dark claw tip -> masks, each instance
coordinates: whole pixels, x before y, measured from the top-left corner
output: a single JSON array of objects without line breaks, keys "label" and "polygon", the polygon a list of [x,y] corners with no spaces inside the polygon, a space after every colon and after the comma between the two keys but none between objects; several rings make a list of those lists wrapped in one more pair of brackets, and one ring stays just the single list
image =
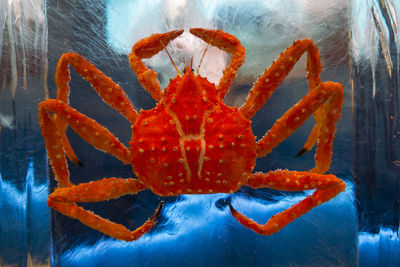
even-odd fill
[{"label": "dark claw tip", "polygon": [[302,148],[295,156],[295,158],[299,157],[306,153],[307,152],[309,151],[305,148]]},{"label": "dark claw tip", "polygon": [[155,212],[151,217],[150,219],[152,220],[156,220],[158,218],[161,213],[161,211],[164,205],[164,201],[161,201]]},{"label": "dark claw tip", "polygon": [[232,203],[227,204],[229,205],[230,210],[232,214],[237,212],[233,207],[231,204]]},{"label": "dark claw tip", "polygon": [[80,161],[78,161],[77,164],[78,165],[82,167],[86,166]]}]

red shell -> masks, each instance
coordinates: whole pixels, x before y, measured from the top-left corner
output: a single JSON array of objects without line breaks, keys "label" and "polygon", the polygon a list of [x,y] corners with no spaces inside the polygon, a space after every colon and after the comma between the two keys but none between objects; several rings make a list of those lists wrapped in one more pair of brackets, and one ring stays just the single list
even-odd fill
[{"label": "red shell", "polygon": [[132,164],[133,170],[139,179],[151,190],[156,194],[163,196],[169,195],[209,193],[227,193],[236,191],[246,182],[254,167],[256,159],[255,140],[249,121],[235,108],[227,106],[219,100],[216,87],[205,78],[195,75],[188,68],[186,73],[173,79],[164,92],[164,97],[156,107],[147,111],[142,111],[133,127],[131,144]]}]

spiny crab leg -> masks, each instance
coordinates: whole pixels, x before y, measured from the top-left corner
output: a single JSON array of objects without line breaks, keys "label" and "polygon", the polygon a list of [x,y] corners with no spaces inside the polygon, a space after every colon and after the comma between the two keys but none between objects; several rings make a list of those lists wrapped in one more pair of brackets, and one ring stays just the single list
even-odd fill
[{"label": "spiny crab leg", "polygon": [[77,53],[70,52],[62,55],[58,62],[55,79],[57,86],[57,99],[67,104],[69,103],[68,98],[70,89],[68,84],[70,80],[68,65],[71,65],[76,71],[80,75],[89,82],[101,98],[105,102],[118,111],[132,124],[136,121],[138,114],[134,109],[133,105],[121,87],[121,86],[112,81],[112,79],[107,76],[87,60]]},{"label": "spiny crab leg", "polygon": [[[57,66],[55,79],[57,86],[57,99],[67,104],[69,103],[69,97],[70,89],[68,84],[71,79],[68,65],[71,65],[76,71],[80,75],[89,82],[103,100],[105,102],[118,111],[129,121],[133,124],[136,121],[138,114],[134,109],[133,105],[125,93],[119,85],[112,81],[112,79],[107,76],[87,60],[77,53],[70,52],[62,55],[59,60]],[[71,147],[68,139],[65,134],[67,128],[67,124],[55,115],[54,118],[60,136],[64,145],[65,152],[70,160],[76,163],[80,163],[78,159]]]},{"label": "spiny crab leg", "polygon": [[54,190],[54,192],[49,195],[49,199],[60,202],[96,202],[108,200],[120,197],[124,195],[131,194],[135,194],[147,188],[137,179],[129,178],[118,178],[112,177],[110,178],[104,178],[100,180],[83,183],[77,185],[73,185],[68,187],[59,187]]},{"label": "spiny crab leg", "polygon": [[320,55],[317,48],[312,40],[308,39],[304,39],[296,41],[280,55],[278,59],[260,76],[254,84],[244,105],[240,109],[241,113],[248,119],[252,118],[258,110],[262,108],[268,99],[289,73],[304,53],[307,52],[307,63],[306,67],[308,84],[310,89],[316,88],[320,83],[320,79],[319,75],[321,71]]},{"label": "spiny crab leg", "polygon": [[138,179],[108,178],[100,180],[68,187],[58,188],[49,196],[47,203],[52,208],[67,216],[77,219],[86,225],[105,234],[120,240],[131,241],[136,240],[151,229],[155,224],[163,206],[162,201],[153,215],[142,225],[133,231],[131,231],[124,226],[110,221],[99,216],[78,206],[73,202],[95,202],[107,200],[119,197],[128,194],[135,194],[145,189],[145,187]]},{"label": "spiny crab leg", "polygon": [[114,156],[128,165],[131,161],[130,150],[124,146],[113,134],[94,120],[89,118],[61,101],[54,99],[49,99],[39,104],[39,121],[44,139],[50,162],[57,181],[63,187],[71,185],[68,168],[64,152],[65,150],[57,131],[57,126],[50,114],[52,112],[65,123],[71,127],[76,132],[85,140],[100,150],[107,152]]},{"label": "spiny crab leg", "polygon": [[279,170],[266,173],[255,173],[249,178],[248,185],[253,188],[270,188],[278,190],[295,191],[301,191],[305,190],[316,189],[315,192],[298,203],[272,217],[263,225],[256,222],[235,210],[231,205],[229,205],[232,214],[236,220],[246,227],[262,235],[270,235],[276,233],[288,224],[297,218],[308,212],[315,207],[323,203],[328,201],[344,190],[346,186],[344,182],[333,175],[325,175],[314,173],[283,170]]},{"label": "spiny crab leg", "polygon": [[343,101],[343,86],[338,83],[328,82],[322,83],[319,76],[321,69],[320,56],[317,48],[312,40],[304,39],[295,42],[284,52],[280,56],[264,73],[254,84],[245,103],[240,109],[242,114],[249,119],[261,108],[305,52],[307,52],[307,63],[306,67],[309,92],[304,98],[288,111],[273,125],[271,129],[262,139],[257,142],[257,157],[263,157],[301,126],[310,115],[314,113],[314,118],[316,123],[303,148],[297,155],[298,156],[308,151],[318,142],[315,159],[316,166],[310,171],[322,173],[326,172],[329,168],[331,162],[332,148],[335,130],[335,124],[340,117],[341,109]]},{"label": "spiny crab leg", "polygon": [[256,143],[256,149],[257,157],[263,157],[281,142],[288,137],[304,123],[310,115],[311,115],[323,105],[322,113],[316,112],[321,118],[317,118],[317,125],[313,130],[306,144],[310,146],[306,149],[311,149],[318,139],[318,143],[315,158],[315,162],[316,166],[310,171],[314,172],[323,173],[329,169],[331,161],[334,136],[336,129],[335,123],[339,120],[340,116],[343,99],[343,87],[341,84],[332,82],[325,82],[320,84],[317,88],[311,89],[308,94],[289,110],[279,119],[275,123],[263,138]]},{"label": "spiny crab leg", "polygon": [[156,101],[160,101],[162,97],[163,93],[159,82],[157,78],[157,73],[146,66],[142,60],[144,58],[149,58],[153,56],[162,50],[168,45],[170,41],[176,38],[184,32],[183,30],[177,30],[169,32],[160,34],[154,34],[149,37],[143,39],[138,42],[132,47],[132,51],[129,55],[129,62],[131,67],[137,75],[139,83],[145,88]]},{"label": "spiny crab leg", "polygon": [[232,54],[231,60],[229,65],[223,72],[223,76],[219,82],[217,87],[219,98],[223,101],[226,94],[230,87],[233,80],[236,76],[237,71],[243,63],[245,59],[245,48],[241,44],[239,40],[234,36],[217,29],[218,30],[211,30],[199,28],[193,28],[189,30],[193,35],[214,46],[231,54]]}]

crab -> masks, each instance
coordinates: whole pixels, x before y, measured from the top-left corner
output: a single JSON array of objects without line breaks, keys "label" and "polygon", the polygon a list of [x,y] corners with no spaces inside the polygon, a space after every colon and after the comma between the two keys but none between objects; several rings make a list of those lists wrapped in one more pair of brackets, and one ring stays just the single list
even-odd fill
[{"label": "crab", "polygon": [[[330,167],[336,122],[340,119],[343,100],[343,85],[333,82],[320,82],[321,66],[319,52],[312,40],[306,39],[295,41],[255,82],[245,102],[240,108],[227,106],[224,102],[224,98],[239,68],[245,60],[245,49],[236,37],[223,31],[198,28],[191,28],[190,33],[211,45],[231,54],[231,59],[217,86],[207,80],[192,69],[192,63],[181,73],[171,59],[178,73],[166,88],[162,90],[155,71],[148,68],[142,60],[153,56],[166,48],[170,42],[182,34],[184,30],[176,30],[160,34],[154,34],[137,42],[129,55],[129,62],[140,83],[157,102],[155,108],[138,113],[122,88],[79,54],[71,52],[63,54],[58,62],[55,79],[58,89],[56,99],[48,99],[39,104],[39,120],[49,159],[58,187],[49,195],[47,203],[50,207],[67,216],[77,219],[87,226],[119,240],[132,241],[138,239],[155,225],[163,206],[162,200],[152,216],[137,229],[131,230],[122,225],[110,221],[80,207],[75,203],[104,201],[148,189],[158,196],[177,196],[183,194],[233,193],[243,186],[289,191],[315,190],[314,192],[289,208],[273,216],[264,224],[257,223],[229,205],[230,212],[239,223],[261,235],[270,235],[276,233],[297,218],[319,205],[330,200],[346,188],[345,183],[333,174],[325,174]],[[80,163],[69,142],[65,132],[68,126],[94,147],[110,154],[126,164],[131,164],[136,178],[106,178],[76,185],[71,182],[66,158],[75,163]],[[69,64],[91,84],[103,101],[121,113],[132,125],[132,137],[128,148],[107,129],[69,105]],[[309,91],[301,100],[282,115],[258,142],[252,132],[250,120],[265,103],[304,53],[308,53],[306,66]],[[308,171],[273,170],[266,173],[253,172],[257,158],[263,157],[300,127],[312,114],[316,123],[298,156],[308,151],[316,145],[315,167]]]}]

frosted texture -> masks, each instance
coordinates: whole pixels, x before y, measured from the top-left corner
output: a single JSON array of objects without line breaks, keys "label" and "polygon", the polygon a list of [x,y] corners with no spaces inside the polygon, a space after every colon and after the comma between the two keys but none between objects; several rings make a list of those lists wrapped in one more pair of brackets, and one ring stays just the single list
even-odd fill
[{"label": "frosted texture", "polygon": [[[347,0],[286,0],[218,1],[160,0],[56,1],[5,0],[0,3],[0,25],[3,31],[0,39],[0,265],[23,266],[49,265],[58,266],[355,266],[399,266],[399,173],[400,159],[398,138],[399,40],[399,4],[395,1]],[[81,204],[86,208],[132,229],[142,224],[153,212],[161,199],[167,202],[156,227],[136,242],[129,243],[117,241],[49,209],[46,204],[46,198],[56,185],[46,162],[44,144],[37,121],[37,103],[56,96],[54,77],[57,60],[63,52],[74,51],[80,53],[122,86],[138,110],[153,108],[155,103],[139,84],[128,63],[127,55],[135,42],[156,32],[185,29],[186,33],[170,44],[167,48],[180,69],[192,58],[196,67],[206,45],[186,32],[193,27],[218,28],[235,35],[246,48],[247,58],[225,99],[229,105],[241,105],[256,78],[296,39],[312,38],[320,50],[323,68],[322,79],[340,82],[345,86],[345,97],[342,115],[335,138],[333,160],[330,171],[346,181],[347,189],[337,197],[300,218],[274,236],[260,236],[243,227],[232,218],[226,203],[229,197],[237,209],[259,222],[266,222],[271,216],[295,203],[311,192],[287,193],[264,189],[254,190],[245,187],[235,194],[196,195],[173,198],[160,198],[148,191],[106,202]],[[265,106],[251,119],[255,136],[262,137],[281,115],[307,93],[304,56]],[[130,138],[130,125],[123,117],[103,103],[88,83],[72,71],[70,105],[105,126],[127,145]],[[133,177],[131,167],[93,148],[69,129],[68,135],[75,150],[85,167],[70,164],[71,180],[77,183],[109,177]],[[308,170],[314,166],[313,152],[294,158],[309,134],[313,121],[309,121],[265,158],[257,159],[256,171],[266,172],[275,169]],[[215,48],[209,47],[199,73],[217,84],[229,60],[229,55]],[[167,55],[163,52],[145,62],[159,73],[161,83],[164,88],[176,74]]]},{"label": "frosted texture", "polygon": [[[53,72],[58,56],[64,51],[77,51],[89,59],[124,88],[137,108],[150,109],[155,103],[139,85],[126,59],[133,43],[153,33],[195,27],[218,28],[231,33],[239,38],[247,50],[247,58],[226,100],[231,105],[241,105],[254,81],[293,41],[305,37],[314,39],[321,51],[324,66],[323,79],[341,82],[346,85],[346,101],[335,144],[335,154],[331,171],[348,181],[348,190],[337,198],[301,218],[278,234],[270,237],[259,236],[238,224],[231,216],[226,205],[226,195],[184,196],[177,198],[164,198],[167,203],[159,223],[152,232],[133,243],[118,242],[86,227],[76,221],[54,212],[52,228],[54,261],[59,266],[109,266],[166,266],[174,264],[180,266],[220,266],[311,265],[317,262],[321,264],[354,266],[357,261],[357,220],[350,175],[351,162],[343,160],[343,156],[351,153],[351,125],[349,88],[348,52],[349,7],[344,1],[340,8],[326,1],[324,5],[316,5],[301,1],[233,1],[212,2],[208,1],[109,1],[103,6],[88,1],[77,4],[49,4],[49,50],[54,57],[49,59],[49,73]],[[256,136],[262,137],[279,116],[302,97],[307,91],[304,63],[302,59],[270,102],[253,118],[253,130]],[[129,124],[120,116],[103,104],[87,83],[73,73],[71,85],[71,105],[105,125],[125,143],[130,139]],[[152,214],[160,199],[149,192],[144,192],[137,195],[84,206],[103,216],[134,229]],[[245,188],[231,196],[232,202],[240,210],[260,222],[265,222],[268,218],[304,197],[303,193],[295,194],[280,193],[270,190],[252,190]],[[95,150],[71,132],[71,141],[86,168],[71,166],[74,183],[114,176],[132,177],[130,167],[122,165],[109,156]],[[306,170],[313,166],[313,152],[301,158],[293,159],[313,126],[311,120],[291,138],[278,147],[268,157],[257,160],[256,171],[266,171],[279,168]],[[167,47],[176,63],[182,69],[184,56],[187,63],[192,56],[196,67],[206,45],[187,33]],[[218,81],[229,59],[229,55],[214,48],[208,50],[200,72],[214,82]],[[162,86],[166,86],[176,73],[166,54],[163,52],[145,62],[158,72]],[[64,31],[58,31],[62,24]],[[49,95],[55,96],[54,89]],[[333,254],[331,247],[337,248]],[[121,255],[117,259],[111,255]]]},{"label": "frosted texture", "polygon": [[47,28],[45,8],[45,1],[40,0],[32,1],[25,0],[17,1],[2,0],[0,4],[0,28],[2,32],[0,36],[0,266],[33,266],[50,264],[50,212],[46,204],[46,200],[48,193],[48,179],[46,159],[43,139],[40,134],[37,118],[37,105],[47,94]]},{"label": "frosted texture", "polygon": [[399,53],[400,43],[399,28],[400,6],[398,1],[353,1],[351,14],[352,50],[352,64],[351,81],[352,86],[354,138],[353,147],[353,170],[355,181],[357,185],[357,206],[359,215],[360,243],[359,257],[361,266],[396,266],[400,265],[399,234],[399,217],[400,185],[398,177],[400,173],[399,164],[400,153],[399,146]]}]

